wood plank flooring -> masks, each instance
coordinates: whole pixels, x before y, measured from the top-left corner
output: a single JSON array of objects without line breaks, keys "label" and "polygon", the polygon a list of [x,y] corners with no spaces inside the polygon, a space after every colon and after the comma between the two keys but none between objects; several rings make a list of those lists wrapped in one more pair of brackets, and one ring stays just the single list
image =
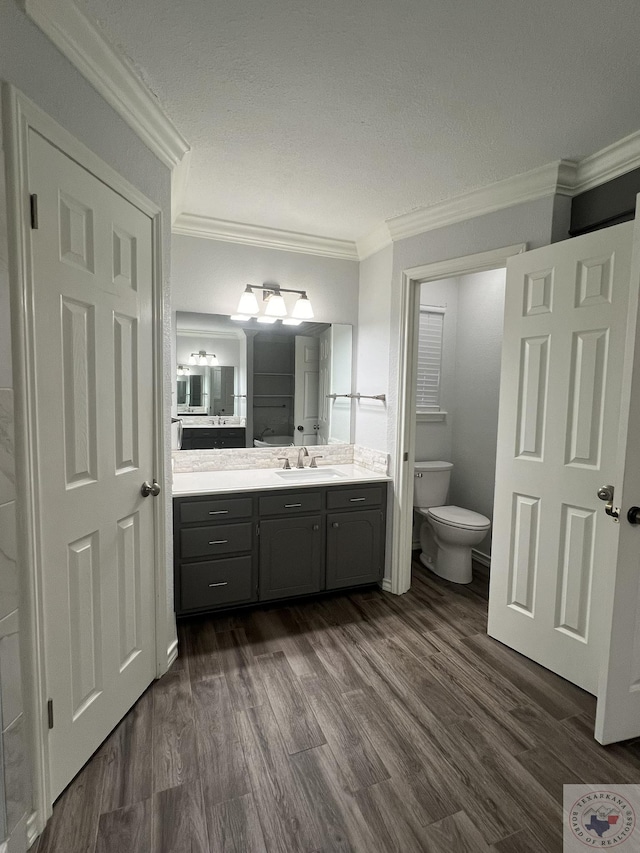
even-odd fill
[{"label": "wood plank flooring", "polygon": [[562,783],[640,783],[640,741],[604,748],[593,741],[594,698],[486,636],[487,578],[477,566],[474,582],[466,587],[447,584],[414,565],[414,584],[408,595],[397,597],[375,590],[183,622],[179,625],[180,657],[168,675],[153,684],[56,803],[51,821],[34,849],[39,853],[314,853],[340,851],[359,853],[504,853],[539,850],[551,853],[562,850]]}]

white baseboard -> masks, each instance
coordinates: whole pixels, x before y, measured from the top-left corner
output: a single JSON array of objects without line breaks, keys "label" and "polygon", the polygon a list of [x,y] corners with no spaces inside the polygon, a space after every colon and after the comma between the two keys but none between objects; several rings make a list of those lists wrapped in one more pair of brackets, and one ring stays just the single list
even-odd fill
[{"label": "white baseboard", "polygon": [[169,645],[167,651],[167,669],[169,669],[178,657],[178,640],[176,637]]},{"label": "white baseboard", "polygon": [[39,834],[37,826],[38,824],[38,813],[34,811],[27,817],[26,827],[27,849],[31,847],[35,842]]},{"label": "white baseboard", "polygon": [[391,580],[392,579],[384,577],[382,581],[382,587],[383,591],[390,592],[391,592],[392,588]]},{"label": "white baseboard", "polygon": [[472,557],[475,561],[488,568],[490,568],[491,562],[490,556],[476,550],[477,549],[472,549]]}]

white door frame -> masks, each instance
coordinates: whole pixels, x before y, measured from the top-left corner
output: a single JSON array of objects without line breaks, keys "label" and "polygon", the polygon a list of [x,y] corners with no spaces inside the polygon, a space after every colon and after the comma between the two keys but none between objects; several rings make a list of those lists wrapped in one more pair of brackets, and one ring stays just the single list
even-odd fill
[{"label": "white door frame", "polygon": [[[2,89],[2,126],[7,169],[7,204],[12,325],[12,344],[15,402],[17,487],[19,504],[18,550],[21,569],[19,594],[21,654],[33,791],[33,812],[28,819],[28,837],[30,842],[42,831],[52,811],[49,786],[47,704],[44,640],[44,609],[40,551],[40,503],[36,433],[35,429],[37,406],[33,352],[34,329],[28,160],[28,133],[32,129],[152,219],[153,364],[154,474],[159,483],[165,483],[163,388],[163,337],[162,212],[158,207],[14,87],[5,83]],[[156,674],[160,677],[168,668],[168,602],[166,576],[165,508],[168,497],[163,491],[161,499],[154,502],[155,578],[155,620]]]},{"label": "white door frame", "polygon": [[394,487],[391,592],[397,594],[405,593],[411,588],[411,559],[413,516],[413,470],[415,458],[416,427],[415,396],[417,365],[418,310],[421,285],[427,282],[505,267],[508,258],[525,251],[527,247],[526,242],[489,251],[405,269],[402,274],[400,319],[397,333],[398,345],[398,365],[397,382],[398,392],[394,465]]}]

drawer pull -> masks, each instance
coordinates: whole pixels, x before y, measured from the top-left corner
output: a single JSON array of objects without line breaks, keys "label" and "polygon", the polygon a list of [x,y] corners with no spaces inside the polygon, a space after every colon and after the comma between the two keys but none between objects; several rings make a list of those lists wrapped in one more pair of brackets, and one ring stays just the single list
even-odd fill
[{"label": "drawer pull", "polygon": [[209,541],[208,545],[227,544],[228,542],[228,540],[224,539],[226,540],[219,540]]},{"label": "drawer pull", "polygon": [[364,501],[367,499],[364,497],[360,497],[356,498],[352,498],[351,497],[350,502],[359,502]]},{"label": "drawer pull", "polygon": [[298,508],[302,506],[302,504],[300,503],[296,503],[292,504],[288,504],[284,505],[284,508]]},{"label": "drawer pull", "polygon": [[216,587],[220,587],[228,585],[228,582],[215,582],[217,583],[212,583],[207,585],[211,588]]},{"label": "drawer pull", "polygon": [[209,511],[209,515],[228,514],[229,510],[221,510],[219,511]]}]

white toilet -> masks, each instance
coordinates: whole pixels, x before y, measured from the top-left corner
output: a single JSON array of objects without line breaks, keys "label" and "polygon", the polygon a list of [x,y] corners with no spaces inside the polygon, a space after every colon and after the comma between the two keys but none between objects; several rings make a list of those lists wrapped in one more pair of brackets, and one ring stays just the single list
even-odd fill
[{"label": "white toilet", "polygon": [[472,548],[481,542],[491,525],[490,519],[480,514],[460,507],[445,505],[453,464],[445,461],[417,462],[414,469],[414,507],[423,518],[420,530],[421,562],[434,573],[449,581],[465,584],[472,581]]}]

